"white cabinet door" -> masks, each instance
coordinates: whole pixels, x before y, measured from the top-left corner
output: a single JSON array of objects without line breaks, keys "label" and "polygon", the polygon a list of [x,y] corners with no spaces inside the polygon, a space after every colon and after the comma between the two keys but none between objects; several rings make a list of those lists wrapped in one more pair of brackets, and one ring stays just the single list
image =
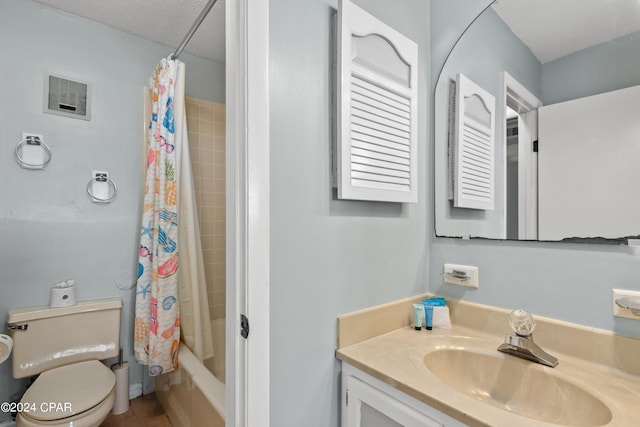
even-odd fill
[{"label": "white cabinet door", "polygon": [[411,397],[346,363],[343,363],[342,380],[342,427],[462,427],[464,424]]}]

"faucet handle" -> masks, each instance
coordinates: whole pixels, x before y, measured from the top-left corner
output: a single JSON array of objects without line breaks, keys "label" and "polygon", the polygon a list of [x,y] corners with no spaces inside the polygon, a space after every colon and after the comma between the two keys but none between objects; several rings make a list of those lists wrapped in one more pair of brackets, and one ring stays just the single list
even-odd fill
[{"label": "faucet handle", "polygon": [[527,337],[531,335],[535,328],[535,322],[531,314],[523,310],[518,309],[512,311],[509,318],[509,325],[516,334],[523,337]]}]

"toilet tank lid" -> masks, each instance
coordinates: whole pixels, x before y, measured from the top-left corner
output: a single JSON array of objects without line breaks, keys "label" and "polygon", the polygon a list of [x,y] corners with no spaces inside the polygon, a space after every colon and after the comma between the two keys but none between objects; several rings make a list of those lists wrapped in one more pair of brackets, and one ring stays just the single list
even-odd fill
[{"label": "toilet tank lid", "polygon": [[16,324],[41,319],[80,313],[103,310],[117,309],[121,309],[123,304],[121,298],[109,298],[105,299],[99,299],[81,302],[73,306],[65,307],[51,308],[48,306],[42,306],[22,308],[9,310],[7,322],[10,324]]}]

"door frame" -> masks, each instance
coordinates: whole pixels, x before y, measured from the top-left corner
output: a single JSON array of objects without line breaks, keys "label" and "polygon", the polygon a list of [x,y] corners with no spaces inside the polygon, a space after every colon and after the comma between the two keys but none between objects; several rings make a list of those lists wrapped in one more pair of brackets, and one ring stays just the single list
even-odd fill
[{"label": "door frame", "polygon": [[[502,106],[504,110],[503,118],[506,118],[507,105],[518,113],[519,129],[518,152],[518,186],[519,240],[538,240],[538,211],[537,154],[533,148],[533,141],[537,140],[537,109],[543,105],[541,101],[506,71],[503,74],[503,102]],[[504,149],[503,167],[506,172],[507,162],[506,143],[506,126],[505,128],[503,145]],[[504,213],[505,217],[504,224],[505,236],[506,238],[506,214],[507,210],[505,205]],[[504,187],[504,194],[507,194],[506,187],[507,183],[505,178]]]},{"label": "door frame", "polygon": [[[226,236],[226,425],[244,427],[269,426],[270,415],[269,382],[270,363],[269,336],[270,329],[269,218],[269,73],[269,2],[255,2],[247,0],[227,0],[226,5],[226,117]],[[249,320],[249,337],[242,338],[240,317],[244,314]]]}]

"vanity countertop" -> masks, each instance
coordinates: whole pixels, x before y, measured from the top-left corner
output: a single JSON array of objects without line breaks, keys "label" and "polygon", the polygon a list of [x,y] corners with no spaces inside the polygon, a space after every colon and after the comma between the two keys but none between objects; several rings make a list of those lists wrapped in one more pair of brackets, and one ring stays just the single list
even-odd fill
[{"label": "vanity countertop", "polygon": [[[468,348],[497,357],[513,358],[524,364],[522,369],[533,369],[571,383],[595,397],[611,410],[611,421],[601,425],[626,427],[640,424],[640,412],[637,408],[640,401],[640,377],[635,370],[637,362],[628,361],[640,359],[640,353],[630,356],[616,357],[617,352],[634,350],[640,340],[621,336],[622,342],[613,334],[587,328],[579,328],[573,339],[578,341],[568,343],[566,348],[574,348],[579,352],[582,347],[612,345],[613,349],[594,348],[583,359],[573,354],[560,352],[555,348],[547,348],[539,342],[542,348],[557,357],[560,362],[557,367],[551,368],[498,352],[497,348],[502,342],[504,337],[489,327],[490,333],[454,322],[452,329],[415,330],[410,326],[404,326],[397,329],[341,346],[339,341],[336,357],[373,376],[407,394],[471,426],[513,427],[568,425],[567,421],[557,424],[534,419],[537,415],[526,417],[470,396],[447,385],[425,367],[425,355],[437,349],[461,349]],[[460,307],[454,302],[453,313],[465,323]],[[499,309],[498,313],[486,318],[500,318],[507,313]],[[557,322],[561,329],[570,329],[571,324]],[[344,321],[342,326],[338,326],[339,335],[346,334]],[[480,319],[475,318],[476,324],[481,327],[488,325]],[[541,330],[549,318],[537,324]],[[590,337],[599,342],[584,342],[586,337]],[[622,364],[627,373],[614,365]],[[591,408],[573,408],[581,412]],[[545,408],[535,408],[543,413]]]}]

